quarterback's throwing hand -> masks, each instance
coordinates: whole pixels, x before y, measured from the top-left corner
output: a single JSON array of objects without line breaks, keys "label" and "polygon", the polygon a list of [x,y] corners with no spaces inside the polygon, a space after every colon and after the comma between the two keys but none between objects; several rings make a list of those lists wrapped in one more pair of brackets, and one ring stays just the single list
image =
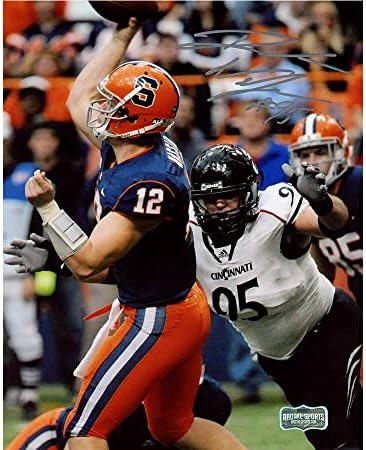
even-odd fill
[{"label": "quarterback's throwing hand", "polygon": [[55,195],[55,189],[53,183],[45,177],[45,172],[41,172],[39,169],[34,172],[34,175],[30,178],[26,184],[25,189],[25,193],[28,201],[36,207],[42,206],[50,202],[54,199]]},{"label": "quarterback's throwing hand", "polygon": [[282,168],[284,172],[289,178],[289,182],[295,186],[299,193],[305,197],[318,215],[324,215],[329,213],[332,208],[332,201],[327,193],[328,189],[326,183],[326,176],[316,166],[303,162],[300,166],[295,169],[287,164],[283,164]]},{"label": "quarterback's throwing hand", "polygon": [[135,17],[130,17],[128,23],[128,25],[117,24],[117,26],[115,30],[114,31],[114,38],[116,38],[124,42],[129,42],[134,36],[138,30],[140,24],[137,18]]}]

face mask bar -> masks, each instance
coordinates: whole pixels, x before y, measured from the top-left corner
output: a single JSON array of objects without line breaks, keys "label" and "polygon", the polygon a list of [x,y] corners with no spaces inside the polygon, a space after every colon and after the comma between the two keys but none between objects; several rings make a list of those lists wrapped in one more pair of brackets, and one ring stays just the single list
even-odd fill
[{"label": "face mask bar", "polygon": [[319,159],[314,165],[318,167],[321,171],[321,165],[325,163],[330,165],[330,166],[326,174],[326,185],[330,185],[341,176],[342,176],[347,169],[348,166],[344,150],[337,139],[333,139],[331,140],[316,140],[289,146],[291,150],[290,154],[291,164],[294,168],[300,166],[303,160],[300,155],[302,151],[309,149],[310,150],[316,147],[327,146],[328,152],[328,159]]},{"label": "face mask bar", "polygon": [[235,197],[240,195],[240,190],[242,190],[236,186],[233,187],[229,187],[217,189],[213,188],[204,189],[198,190],[192,189],[191,194],[192,192],[192,198],[196,199],[203,208],[205,208],[205,201],[211,200],[212,202],[220,198],[227,200]]},{"label": "face mask bar", "polygon": [[229,245],[236,241],[242,234],[245,228],[247,222],[246,217],[246,211],[244,205],[227,212],[219,212],[210,214],[200,213],[197,212],[193,201],[196,217],[198,222],[203,231],[210,237],[215,246]]},{"label": "face mask bar", "polygon": [[[223,239],[229,241],[235,235],[242,232],[246,223],[252,220],[256,215],[258,211],[257,206],[257,187],[254,183],[237,186],[238,185],[218,190],[210,190],[206,192],[201,190],[192,190],[192,200],[196,216],[199,223],[203,230],[213,239]],[[239,197],[239,206],[230,211],[222,212],[209,213],[206,204],[207,200],[211,198],[230,198]]]},{"label": "face mask bar", "polygon": [[258,192],[258,188],[257,183],[253,182],[251,183],[245,183],[238,185],[234,185],[225,187],[218,189],[215,186],[214,188],[202,189],[201,190],[192,188],[191,191],[192,199],[203,202],[209,198],[220,198],[229,199],[238,196],[240,201],[240,205],[245,205],[249,203],[256,203],[257,196]]},{"label": "face mask bar", "polygon": [[161,125],[162,121],[161,121],[150,128],[146,127],[140,130],[136,130],[132,132],[119,135],[107,132],[107,128],[111,120],[122,120],[127,119],[128,115],[123,115],[115,116],[116,113],[123,110],[123,106],[134,96],[143,89],[143,83],[138,81],[138,86],[134,89],[122,99],[115,95],[104,86],[108,79],[103,79],[97,86],[97,90],[104,98],[92,101],[87,112],[87,127],[92,128],[96,137],[105,139],[107,137],[129,137],[131,136],[145,133],[147,128],[152,129]]},{"label": "face mask bar", "polygon": [[[108,125],[109,120],[113,119],[112,114],[116,113],[115,109],[111,107],[113,100],[105,101],[107,100],[103,98],[92,101],[88,110],[87,121],[88,127],[93,128],[101,128],[107,123]],[[125,116],[119,115],[118,120],[124,119],[128,116]]]}]

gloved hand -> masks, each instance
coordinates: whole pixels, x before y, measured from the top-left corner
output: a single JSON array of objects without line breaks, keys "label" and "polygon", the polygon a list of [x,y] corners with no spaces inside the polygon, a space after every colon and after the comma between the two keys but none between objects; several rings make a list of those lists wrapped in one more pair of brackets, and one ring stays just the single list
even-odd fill
[{"label": "gloved hand", "polygon": [[6,254],[13,256],[4,260],[5,264],[20,266],[16,268],[16,273],[33,273],[41,270],[45,267],[49,253],[47,249],[48,243],[47,239],[34,233],[32,233],[29,240],[17,239],[12,240],[9,247],[4,247],[3,252]]},{"label": "gloved hand", "polygon": [[317,215],[321,216],[329,214],[333,208],[333,203],[331,198],[327,192],[328,189],[325,181],[327,177],[316,166],[303,162],[300,166],[295,169],[287,164],[283,164],[282,168],[285,174],[289,177],[289,181],[298,191],[301,194],[307,199]]}]

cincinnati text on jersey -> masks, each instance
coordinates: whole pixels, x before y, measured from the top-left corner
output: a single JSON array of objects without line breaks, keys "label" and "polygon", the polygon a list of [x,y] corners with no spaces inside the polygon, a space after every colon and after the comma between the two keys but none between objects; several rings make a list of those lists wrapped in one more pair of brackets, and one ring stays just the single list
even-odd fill
[{"label": "cincinnati text on jersey", "polygon": [[237,267],[229,268],[225,268],[220,272],[211,273],[211,278],[216,281],[217,280],[227,280],[230,278],[252,270],[253,270],[252,263],[253,262],[249,262],[244,264]]}]

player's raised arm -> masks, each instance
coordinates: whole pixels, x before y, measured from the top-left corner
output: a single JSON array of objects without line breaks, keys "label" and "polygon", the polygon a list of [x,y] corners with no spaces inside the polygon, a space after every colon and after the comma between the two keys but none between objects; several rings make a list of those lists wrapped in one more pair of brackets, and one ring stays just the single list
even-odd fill
[{"label": "player's raised arm", "polygon": [[336,234],[344,228],[348,220],[348,210],[345,204],[340,198],[328,194],[324,176],[317,167],[307,163],[302,163],[301,172],[295,173],[293,169],[286,165],[283,166],[285,173],[290,177],[290,181],[295,185],[297,189],[309,203],[311,207],[301,212],[294,223],[294,230],[299,233],[321,237],[331,234]]},{"label": "player's raised arm", "polygon": [[97,90],[97,84],[109,73],[120,64],[130,42],[138,29],[138,23],[136,18],[131,17],[129,21],[128,27],[121,29],[117,27],[110,42],[96,53],[77,77],[73,85],[67,101],[67,106],[74,122],[78,129],[96,146],[100,147],[101,141],[95,137],[91,128],[87,124],[88,110],[91,101],[101,97]]}]

